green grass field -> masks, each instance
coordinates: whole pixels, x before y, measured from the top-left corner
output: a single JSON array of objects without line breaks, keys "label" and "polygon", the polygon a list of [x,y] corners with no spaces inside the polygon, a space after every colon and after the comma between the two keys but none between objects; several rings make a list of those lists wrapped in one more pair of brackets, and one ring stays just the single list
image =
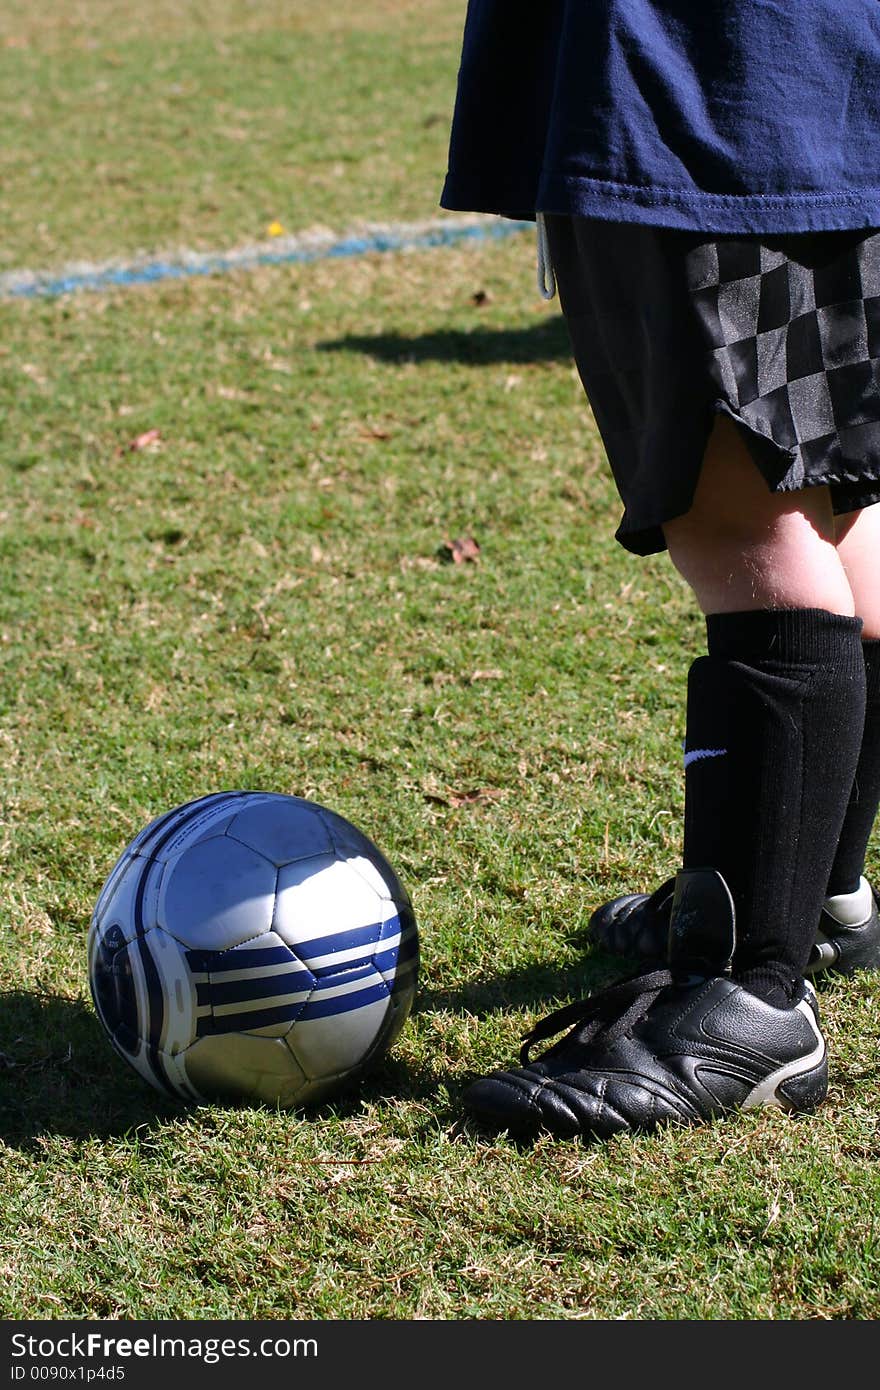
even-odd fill
[{"label": "green grass field", "polygon": [[[537,299],[531,238],[259,270],[98,294],[0,302],[0,653],[3,759],[0,897],[0,1316],[7,1319],[872,1319],[880,1315],[879,987],[866,977],[821,988],[831,1059],[830,1098],[812,1119],[766,1113],[594,1147],[543,1139],[531,1147],[482,1138],[461,1121],[460,1095],[469,1078],[516,1057],[520,1036],[540,1014],[616,976],[623,965],[583,941],[590,910],[614,892],[652,886],[674,869],[681,839],[683,687],[703,626],[665,557],[636,561],[612,541],[620,511],[556,304]],[[359,3],[50,0],[30,13],[0,5],[0,83],[7,130],[0,158],[1,270],[261,241],[274,220],[290,232],[438,216],[464,0],[363,0]],[[312,1114],[166,1104],[111,1052],[89,999],[84,943],[95,896],[121,848],[149,819],[179,802],[229,786],[311,796],[354,820],[384,848],[411,892],[421,931],[422,973],[417,1005],[393,1053],[360,1091]],[[445,544],[464,535],[479,541],[476,563],[450,564]]]}]

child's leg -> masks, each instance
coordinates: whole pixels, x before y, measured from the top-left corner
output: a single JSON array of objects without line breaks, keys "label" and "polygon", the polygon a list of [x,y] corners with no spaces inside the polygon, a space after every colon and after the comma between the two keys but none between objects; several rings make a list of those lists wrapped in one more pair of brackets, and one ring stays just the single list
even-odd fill
[{"label": "child's leg", "polygon": [[[816,923],[816,940],[808,967],[812,975],[828,969],[848,974],[860,969],[880,969],[880,917],[872,890],[864,877],[866,852],[880,802],[880,504],[835,519],[830,531],[824,489],[790,498],[793,506],[808,505],[819,526],[818,536],[811,536],[803,530],[808,515],[802,511],[773,524],[786,532],[787,554],[794,559],[795,575],[787,574],[784,592],[777,581],[768,598],[791,603],[795,597],[811,597],[814,602],[833,602],[840,580],[826,543],[832,535],[848,583],[856,616],[863,621],[862,646],[866,678],[866,713],[856,772],[828,882],[823,909]],[[671,879],[652,893],[625,894],[597,907],[589,923],[592,936],[616,954],[651,960],[664,958],[672,893]],[[717,604],[719,612],[733,599],[716,560],[690,543],[690,517],[669,525],[675,541],[678,531],[684,536],[684,552],[678,562],[699,580],[704,565],[708,570],[701,586],[705,607]],[[768,496],[761,482],[754,496],[755,474],[741,457],[734,456],[730,466],[756,518],[760,517]],[[744,591],[736,593],[735,602],[748,606],[759,592],[750,579]],[[716,436],[707,483],[726,468],[722,458],[718,458]],[[806,551],[819,556],[819,565],[804,575],[800,565]],[[765,566],[753,563],[752,569],[766,576]],[[726,505],[724,496],[712,496],[711,501]]]},{"label": "child's leg", "polygon": [[856,613],[863,619],[863,639],[876,641],[880,639],[880,503],[835,518],[835,545],[843,566],[854,600]]},{"label": "child's leg", "polygon": [[853,617],[855,606],[849,580],[836,543],[835,526],[828,489],[818,487],[795,493],[772,493],[752,460],[734,424],[726,417],[718,417],[709,444],[693,503],[687,514],[663,525],[663,529],[672,562],[692,588],[704,614],[740,612],[756,609],[817,608]]},{"label": "child's leg", "polygon": [[672,561],[692,588],[707,618],[709,654],[693,663],[688,682],[684,867],[712,866],[723,874],[733,894],[738,920],[735,973],[747,985],[773,1002],[794,994],[809,957],[858,760],[864,720],[865,681],[859,629],[852,589],[836,546],[830,500],[823,487],[788,495],[770,493],[732,422],[720,418],[713,434],[691,511],[663,527]]},{"label": "child's leg", "polygon": [[868,842],[880,804],[880,504],[836,518],[835,529],[837,551],[843,565],[854,599],[856,613],[864,621],[862,633],[867,685],[866,719],[856,776],[828,886],[829,895],[851,894],[857,890],[863,873]]},{"label": "child's leg", "polygon": [[[804,977],[857,762],[864,721],[865,670],[853,595],[835,547],[830,498],[822,487],[785,498],[770,494],[733,425],[721,420],[713,437],[692,509],[665,528],[670,553],[706,612],[709,654],[693,663],[688,684],[685,857],[667,919],[667,969],[649,971],[549,1015],[527,1037],[519,1065],[476,1080],[465,1093],[465,1105],[481,1122],[513,1132],[599,1135],[705,1120],[735,1108],[774,1103],[798,1112],[813,1109],[827,1093],[827,1057],[813,996]],[[535,1059],[532,1045],[566,1033]]]}]

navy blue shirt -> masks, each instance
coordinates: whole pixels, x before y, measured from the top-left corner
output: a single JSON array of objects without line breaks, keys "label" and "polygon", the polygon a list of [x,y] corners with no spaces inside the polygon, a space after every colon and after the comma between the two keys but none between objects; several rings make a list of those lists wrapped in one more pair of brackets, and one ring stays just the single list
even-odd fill
[{"label": "navy blue shirt", "polygon": [[774,233],[880,227],[880,0],[469,0],[442,207],[526,217],[545,211],[721,233]]}]

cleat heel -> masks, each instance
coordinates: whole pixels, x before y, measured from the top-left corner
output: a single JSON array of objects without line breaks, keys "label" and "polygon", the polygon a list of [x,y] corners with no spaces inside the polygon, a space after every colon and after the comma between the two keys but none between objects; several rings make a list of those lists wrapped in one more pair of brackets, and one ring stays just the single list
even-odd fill
[{"label": "cleat heel", "polygon": [[806,1113],[815,1110],[826,1097],[828,1086],[828,1066],[826,1057],[820,1064],[811,1070],[788,1079],[777,1088],[777,1102],[781,1108],[789,1112]]}]

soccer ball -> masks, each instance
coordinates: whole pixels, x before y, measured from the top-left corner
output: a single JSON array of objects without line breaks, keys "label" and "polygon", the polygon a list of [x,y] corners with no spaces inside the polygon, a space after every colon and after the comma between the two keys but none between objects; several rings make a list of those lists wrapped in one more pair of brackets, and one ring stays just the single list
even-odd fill
[{"label": "soccer ball", "polygon": [[339,815],[314,802],[287,795],[248,791],[214,793],[173,809],[149,823],[124,850],[108,876],[95,907],[88,934],[89,981],[97,1013],[116,1051],[147,1081],[162,1092],[192,1102],[219,1100],[262,1102],[289,1108],[321,1102],[355,1081],[390,1048],[402,1029],[415,995],[418,966],[418,933],[410,901],[389,863],[368,837]]}]

